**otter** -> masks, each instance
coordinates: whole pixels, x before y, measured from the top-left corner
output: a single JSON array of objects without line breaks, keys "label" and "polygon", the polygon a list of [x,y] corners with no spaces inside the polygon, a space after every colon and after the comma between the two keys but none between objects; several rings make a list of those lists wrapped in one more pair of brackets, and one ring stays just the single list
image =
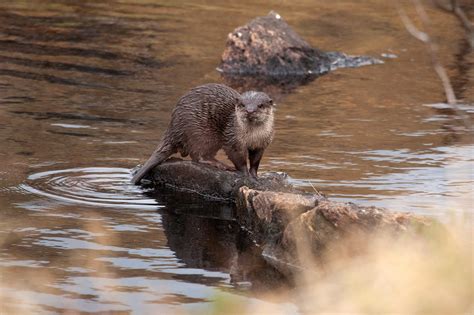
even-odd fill
[{"label": "otter", "polygon": [[[237,171],[257,179],[257,172],[263,153],[274,137],[274,104],[271,98],[263,92],[249,91],[241,94],[226,85],[212,83],[199,86],[192,89],[180,98],[171,115],[171,121],[161,140],[152,155],[132,178],[132,184],[139,184],[142,178],[156,166],[160,164],[173,154],[179,153],[184,157],[189,155],[193,161],[212,165],[221,169],[229,170],[229,167],[215,158],[216,153],[222,148]],[[247,160],[249,160],[250,172],[248,168]]]}]

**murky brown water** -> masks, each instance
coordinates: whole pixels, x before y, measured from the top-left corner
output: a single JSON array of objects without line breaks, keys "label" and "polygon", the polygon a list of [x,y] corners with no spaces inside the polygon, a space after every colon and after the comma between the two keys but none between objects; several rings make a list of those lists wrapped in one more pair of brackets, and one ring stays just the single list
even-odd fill
[{"label": "murky brown water", "polygon": [[[0,6],[0,158],[0,310],[10,313],[82,311],[86,312],[115,311],[134,314],[207,311],[214,307],[213,301],[228,297],[249,305],[275,305],[293,314],[297,309],[289,292],[249,249],[244,232],[233,223],[231,209],[207,204],[203,205],[171,195],[154,196],[129,184],[129,169],[147,158],[166,126],[176,99],[188,89],[204,82],[223,82],[216,70],[228,31],[258,15],[277,10],[307,41],[323,49],[378,56],[384,53],[397,54],[397,59],[386,59],[384,65],[338,70],[285,94],[279,94],[275,141],[265,155],[261,169],[288,172],[298,184],[310,188],[310,182],[332,198],[435,216],[445,220],[472,222],[473,140],[452,111],[427,105],[445,101],[425,48],[407,34],[391,4],[378,1],[311,1],[254,3],[250,1],[228,4],[209,1],[198,3],[145,1],[57,1],[1,1]],[[474,59],[454,17],[430,10],[442,48],[441,55],[446,64],[458,96],[466,103],[474,101]],[[272,298],[277,292],[283,292],[279,299]]]}]

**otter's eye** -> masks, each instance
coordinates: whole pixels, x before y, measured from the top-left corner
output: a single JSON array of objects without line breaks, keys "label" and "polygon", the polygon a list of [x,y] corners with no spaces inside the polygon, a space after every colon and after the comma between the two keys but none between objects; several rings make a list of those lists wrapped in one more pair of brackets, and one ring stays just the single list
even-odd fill
[{"label": "otter's eye", "polygon": [[264,104],[259,104],[258,107],[260,109],[262,109],[264,106]]},{"label": "otter's eye", "polygon": [[240,104],[238,105],[240,108],[244,108],[246,106],[242,103],[238,103]]}]

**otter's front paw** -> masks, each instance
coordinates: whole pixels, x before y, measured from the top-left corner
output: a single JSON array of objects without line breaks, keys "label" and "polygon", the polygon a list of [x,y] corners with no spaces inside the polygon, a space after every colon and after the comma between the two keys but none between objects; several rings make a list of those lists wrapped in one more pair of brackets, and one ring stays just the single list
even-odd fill
[{"label": "otter's front paw", "polygon": [[250,175],[253,179],[257,180],[258,179],[257,172],[255,169],[250,169]]}]

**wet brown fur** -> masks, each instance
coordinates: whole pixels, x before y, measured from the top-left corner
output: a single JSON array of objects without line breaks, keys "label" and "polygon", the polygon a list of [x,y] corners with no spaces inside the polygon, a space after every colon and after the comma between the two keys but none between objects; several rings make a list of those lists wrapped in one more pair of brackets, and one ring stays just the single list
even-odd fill
[{"label": "wet brown fur", "polygon": [[272,101],[265,93],[252,91],[241,94],[231,88],[221,84],[206,84],[192,89],[181,97],[172,113],[171,121],[160,142],[150,158],[134,176],[131,181],[137,185],[145,175],[153,168],[167,159],[170,155],[179,152],[183,157],[189,155],[193,161],[209,163],[221,167],[223,164],[214,159],[218,149],[223,149],[238,171],[248,175],[247,158],[250,163],[250,174],[256,178],[259,163],[265,149],[272,141],[274,132],[273,127],[273,116],[274,106]]}]

